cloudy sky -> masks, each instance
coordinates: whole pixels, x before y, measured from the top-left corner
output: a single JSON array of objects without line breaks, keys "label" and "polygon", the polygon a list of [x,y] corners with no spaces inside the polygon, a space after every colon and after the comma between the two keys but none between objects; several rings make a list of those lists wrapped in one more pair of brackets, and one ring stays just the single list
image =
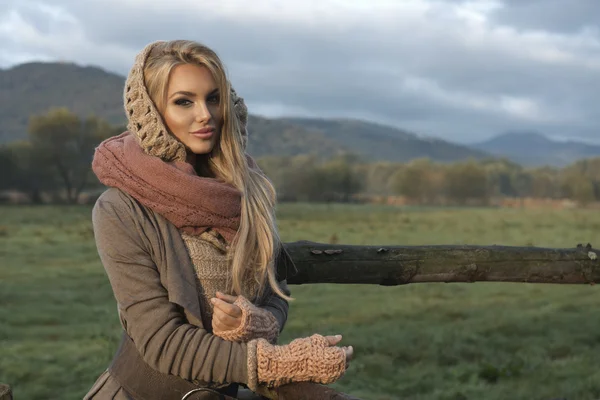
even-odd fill
[{"label": "cloudy sky", "polygon": [[600,4],[600,0],[501,0],[495,1],[425,0],[155,0],[1,0],[0,7],[0,68],[34,60],[67,60],[83,65],[96,65],[125,76],[138,50],[151,41],[178,38],[194,39],[213,47],[226,63],[233,84],[246,100],[252,113],[268,116],[290,115],[361,118],[405,128],[416,133],[462,142],[479,141],[505,131],[537,131],[551,136],[600,142]]}]

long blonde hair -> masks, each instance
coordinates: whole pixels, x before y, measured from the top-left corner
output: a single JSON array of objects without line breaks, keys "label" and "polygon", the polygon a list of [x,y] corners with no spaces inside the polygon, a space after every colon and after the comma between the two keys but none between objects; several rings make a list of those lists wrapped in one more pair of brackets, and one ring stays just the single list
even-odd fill
[{"label": "long blonde hair", "polygon": [[242,283],[245,279],[255,279],[262,293],[267,281],[275,293],[287,300],[292,300],[281,289],[278,284],[275,269],[275,258],[282,249],[275,216],[276,193],[271,181],[258,170],[250,167],[245,152],[240,123],[232,108],[231,87],[221,60],[213,50],[197,42],[185,40],[177,40],[158,44],[152,49],[144,66],[144,78],[149,95],[161,112],[165,109],[169,76],[174,67],[184,64],[193,64],[206,67],[211,73],[219,88],[221,114],[223,119],[220,139],[208,158],[208,165],[211,171],[217,177],[237,188],[242,194],[242,202],[240,224],[238,231],[231,245],[232,251],[229,255],[232,271],[230,283],[234,293],[244,295]]}]

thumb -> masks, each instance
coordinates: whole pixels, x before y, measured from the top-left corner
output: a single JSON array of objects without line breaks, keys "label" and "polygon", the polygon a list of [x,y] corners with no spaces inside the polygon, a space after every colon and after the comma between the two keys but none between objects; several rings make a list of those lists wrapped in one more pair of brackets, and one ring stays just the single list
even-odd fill
[{"label": "thumb", "polygon": [[326,338],[330,346],[334,346],[338,344],[342,339],[342,335],[337,335],[333,336],[326,336]]}]

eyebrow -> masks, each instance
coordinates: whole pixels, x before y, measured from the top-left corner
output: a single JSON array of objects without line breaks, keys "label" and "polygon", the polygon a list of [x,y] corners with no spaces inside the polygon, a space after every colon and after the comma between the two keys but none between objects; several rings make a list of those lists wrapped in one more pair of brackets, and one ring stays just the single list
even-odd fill
[{"label": "eyebrow", "polygon": [[[188,91],[179,91],[174,93],[168,98],[170,99],[175,96],[178,95],[185,95],[191,97],[195,97],[196,95],[196,93]],[[219,92],[219,89],[217,88],[213,89],[208,95],[213,95]]]}]

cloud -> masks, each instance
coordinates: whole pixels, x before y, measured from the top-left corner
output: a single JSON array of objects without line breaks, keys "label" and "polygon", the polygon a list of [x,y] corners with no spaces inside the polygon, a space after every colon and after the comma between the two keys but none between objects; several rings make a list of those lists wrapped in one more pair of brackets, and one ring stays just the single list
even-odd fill
[{"label": "cloud", "polygon": [[530,29],[569,33],[575,33],[588,30],[597,32],[600,25],[600,3],[595,0],[577,0],[577,2],[571,2],[560,0],[535,0],[531,1],[513,0],[505,0],[506,6],[499,10],[494,16],[494,20],[500,23],[509,24],[521,29]]},{"label": "cloud", "polygon": [[245,97],[252,111],[265,115],[297,115],[366,118],[454,141],[477,141],[506,130],[537,130],[555,136],[571,135],[591,139],[597,137],[599,124],[595,119],[595,105],[600,99],[596,86],[600,76],[600,41],[599,28],[600,3],[591,1],[574,2],[551,0],[525,2],[515,1],[459,1],[443,0],[367,1],[316,0],[294,1],[259,0],[252,2],[223,0],[152,2],[137,0],[98,0],[10,1],[0,8],[0,38],[6,45],[0,53],[0,63],[5,66],[31,59],[68,59],[83,64],[94,64],[125,75],[137,52],[146,44],[157,39],[187,38],[201,41],[214,48],[224,60],[236,89]]}]

